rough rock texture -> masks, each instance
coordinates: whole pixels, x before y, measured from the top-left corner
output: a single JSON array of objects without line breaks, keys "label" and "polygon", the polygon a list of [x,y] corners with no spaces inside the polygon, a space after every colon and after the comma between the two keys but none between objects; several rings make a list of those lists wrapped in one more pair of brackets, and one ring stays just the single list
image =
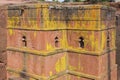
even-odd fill
[{"label": "rough rock texture", "polygon": [[[6,29],[7,23],[6,14],[7,16],[5,6],[0,6],[0,46],[1,44],[0,49],[0,80],[6,80],[6,71],[7,57],[6,52],[7,38]],[[4,8],[3,9],[3,7],[4,7]]]},{"label": "rough rock texture", "polygon": [[120,2],[116,3],[112,3],[109,5],[115,8],[116,8],[116,48],[117,46],[116,55],[116,61],[118,65],[118,80],[120,80]]},{"label": "rough rock texture", "polygon": [[87,5],[71,4],[63,5],[65,4],[47,3],[32,3],[30,4],[22,4],[18,6],[16,5],[12,5],[8,6],[8,13],[10,13],[10,15],[8,15],[7,36],[7,63],[8,63],[7,67],[8,78],[16,78],[17,76],[23,78],[35,79],[56,80],[92,80],[117,80],[117,76],[116,71],[117,70],[116,63],[115,58],[116,60],[115,41],[115,11],[113,8],[101,5]]},{"label": "rough rock texture", "polygon": [[[6,63],[7,65],[7,79],[14,80],[32,79],[57,80],[94,80],[117,80],[116,70],[117,70],[116,66],[116,62],[115,39],[115,13],[114,9],[106,6],[98,5],[88,5],[70,4],[66,5],[62,4],[48,3],[33,3],[35,4],[31,4],[9,5],[7,10],[1,8],[0,19],[1,17],[0,26],[0,38],[1,36],[0,44],[3,46],[0,46],[0,73],[3,75],[0,75],[0,80],[6,80]],[[5,12],[8,11],[8,15]],[[6,18],[6,14],[8,17]],[[7,54],[7,59],[6,57]]]}]

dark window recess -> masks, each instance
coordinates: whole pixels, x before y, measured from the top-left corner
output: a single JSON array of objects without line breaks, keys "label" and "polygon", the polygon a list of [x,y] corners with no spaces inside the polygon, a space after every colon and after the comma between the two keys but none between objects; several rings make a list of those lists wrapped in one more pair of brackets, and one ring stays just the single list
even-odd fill
[{"label": "dark window recess", "polygon": [[23,36],[22,38],[23,46],[27,47],[25,46],[27,46],[26,36]]},{"label": "dark window recess", "polygon": [[110,42],[109,31],[107,34],[107,47],[110,47]]},{"label": "dark window recess", "polygon": [[84,38],[83,37],[79,37],[79,47],[84,48]]},{"label": "dark window recess", "polygon": [[58,42],[59,44],[58,37],[55,37],[55,47],[58,47],[59,46]]},{"label": "dark window recess", "polygon": [[117,28],[119,24],[119,18],[120,17],[116,16],[116,24]]},{"label": "dark window recess", "polygon": [[18,10],[20,11],[19,14],[21,17],[23,15],[24,11],[23,9]]}]

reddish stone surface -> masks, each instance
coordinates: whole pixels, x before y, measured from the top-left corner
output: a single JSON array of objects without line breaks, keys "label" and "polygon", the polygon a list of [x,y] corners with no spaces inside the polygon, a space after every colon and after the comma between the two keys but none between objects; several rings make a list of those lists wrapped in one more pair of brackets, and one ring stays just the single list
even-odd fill
[{"label": "reddish stone surface", "polygon": [[7,38],[6,29],[5,29],[7,24],[6,15],[6,13],[5,6],[2,6],[1,4],[0,9],[0,46],[1,44],[0,49],[0,80],[6,80],[6,66],[7,62],[6,58],[7,60],[6,52],[7,40],[6,42]]},{"label": "reddish stone surface", "polygon": [[[52,74],[53,75],[57,74],[58,73],[62,71],[56,71],[56,63],[59,62],[61,63],[58,68],[59,68],[62,66],[63,66],[61,62],[58,60],[60,59],[66,54],[67,54],[64,65],[66,64],[65,70],[69,70],[79,72],[81,72],[88,75],[93,75],[102,78],[99,80],[117,80],[116,73],[116,67],[115,58],[116,60],[115,53],[116,53],[114,50],[98,56],[94,55],[80,54],[73,52],[68,51],[64,53],[65,52],[61,53],[47,56],[40,56],[17,51],[7,51],[7,61],[7,66],[17,71],[9,72],[8,70],[7,77],[10,78],[17,79],[26,78],[26,74],[25,76],[23,72],[27,72],[32,74],[37,75],[48,77]],[[55,45],[54,41],[56,36],[60,38],[61,39],[65,34],[62,33],[62,31],[41,31],[27,30],[13,29],[12,32],[9,30],[7,31],[7,35],[5,29],[1,28],[1,30],[0,37],[3,37],[3,35],[5,36],[1,42],[0,43],[4,45],[2,46],[1,47],[1,62],[6,63],[6,56],[5,58],[6,53],[4,52],[3,54],[3,52],[7,44],[7,47],[11,47],[18,48],[22,50],[26,50],[28,49],[32,51],[33,50],[43,50],[48,51],[47,49],[47,45],[50,44],[51,44],[53,48],[56,48]],[[71,30],[73,31],[67,31],[67,38],[69,47],[73,47],[75,48],[79,47],[78,42],[78,38],[81,36],[85,38],[86,39],[85,44],[88,44],[84,47],[89,51],[94,51],[92,52],[99,51],[101,39],[101,32],[102,32],[106,33],[104,35],[106,39],[107,35],[107,32],[109,31],[110,35],[110,46],[109,48],[111,49],[115,47],[113,39],[115,38],[111,37],[114,34],[110,34],[115,30],[114,29],[110,29],[110,30],[99,31],[94,31],[94,33],[93,35],[91,31],[77,31]],[[64,73],[67,75],[58,76],[60,77],[55,78],[55,80],[68,80],[66,79],[75,80],[92,80],[84,77],[77,77],[68,73]],[[91,35],[96,37],[92,39],[99,42],[98,43],[97,49],[96,51],[94,46],[93,48],[90,40],[89,42]],[[111,24],[108,24],[108,20],[102,22],[102,24],[105,24],[108,28],[108,29],[112,27],[108,25],[113,25],[114,25],[114,20],[112,24],[112,21],[109,22]],[[26,49],[24,45],[23,47],[22,37],[25,36],[26,36],[27,42],[27,43]],[[108,50],[107,46],[106,42],[104,45],[104,50]],[[3,70],[1,70],[1,74],[4,69],[5,72],[5,66],[6,64],[2,65],[1,65],[3,68]],[[22,78],[17,78],[15,72],[19,74],[17,76],[21,77]],[[6,25],[3,24],[1,25],[6,27]],[[61,45],[60,44],[57,48],[61,47]],[[17,72],[18,69],[18,71],[20,70],[21,72]],[[107,74],[107,72],[110,73],[110,74]],[[5,76],[6,75],[2,76],[4,78]],[[104,76],[104,78],[102,77],[100,76]],[[2,14],[1,17],[3,17]],[[5,20],[7,19],[2,19]]]},{"label": "reddish stone surface", "polygon": [[118,65],[118,72],[117,70],[118,74],[118,80],[120,80],[120,53],[119,55],[120,49],[120,2],[116,2],[118,3],[112,3],[109,5],[115,8],[116,8],[116,48],[117,46],[116,53],[116,62]]},{"label": "reddish stone surface", "polygon": [[44,31],[46,32],[42,31],[33,31],[19,30],[13,30],[12,33],[13,31],[12,35],[9,34],[9,30],[7,33],[8,37],[7,38],[8,44],[7,42],[8,47],[12,46],[13,47],[19,48],[23,47],[22,41],[22,37],[25,36],[26,36],[27,42],[27,48],[31,49],[31,50],[35,49],[36,50],[46,50],[47,44],[49,44],[53,45],[54,48],[55,46],[55,42],[54,44],[55,38],[55,37],[59,37],[59,40],[62,36],[62,35],[61,31],[51,31],[53,32],[49,31]]},{"label": "reddish stone surface", "polygon": [[6,64],[4,63],[0,63],[0,80],[6,80]]}]

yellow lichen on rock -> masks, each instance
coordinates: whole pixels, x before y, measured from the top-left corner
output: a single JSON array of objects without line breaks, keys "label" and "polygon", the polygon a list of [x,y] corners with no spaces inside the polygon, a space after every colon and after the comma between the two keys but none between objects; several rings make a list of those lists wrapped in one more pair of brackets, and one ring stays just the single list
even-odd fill
[{"label": "yellow lichen on rock", "polygon": [[64,56],[59,59],[58,60],[55,65],[55,68],[56,72],[60,72],[65,70],[66,68],[66,54],[64,54]]}]

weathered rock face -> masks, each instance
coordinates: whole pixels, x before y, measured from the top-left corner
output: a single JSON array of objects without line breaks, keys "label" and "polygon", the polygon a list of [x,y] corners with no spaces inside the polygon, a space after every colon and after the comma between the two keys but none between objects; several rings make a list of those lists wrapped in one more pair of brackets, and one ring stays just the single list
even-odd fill
[{"label": "weathered rock face", "polygon": [[0,6],[0,40],[1,38],[0,43],[0,80],[6,80],[6,70],[7,58],[5,57],[7,57],[6,53],[7,39],[7,34],[6,30],[7,24],[7,20],[6,16],[7,14],[5,6]]},{"label": "weathered rock face", "polygon": [[[118,3],[112,3],[109,5],[115,8],[116,8],[116,48],[117,46],[116,55],[116,61],[118,65],[118,80],[120,80],[120,2],[116,2]],[[116,1],[117,1],[118,0],[116,0]]]},{"label": "weathered rock face", "polygon": [[[116,49],[115,42],[115,10],[109,7],[100,5],[89,5],[69,4],[47,3],[23,3],[25,4],[14,5],[10,5],[5,8],[0,8],[0,45],[1,43],[0,50],[0,80],[6,80],[6,68],[7,70],[7,80],[21,80],[28,79],[57,80],[87,80],[91,79],[98,80],[117,80],[116,69],[116,54],[115,47]],[[5,67],[7,63],[7,68]]]},{"label": "weathered rock face", "polygon": [[32,4],[28,3],[30,4],[12,5],[8,6],[7,29],[7,71],[8,75],[7,78],[12,79],[20,79],[22,78],[27,79],[58,80],[97,80],[117,80],[116,62],[115,39],[115,10],[112,8],[106,6],[98,5],[81,5],[77,4],[75,5],[69,4],[63,5],[65,4],[51,3],[36,3]]}]

